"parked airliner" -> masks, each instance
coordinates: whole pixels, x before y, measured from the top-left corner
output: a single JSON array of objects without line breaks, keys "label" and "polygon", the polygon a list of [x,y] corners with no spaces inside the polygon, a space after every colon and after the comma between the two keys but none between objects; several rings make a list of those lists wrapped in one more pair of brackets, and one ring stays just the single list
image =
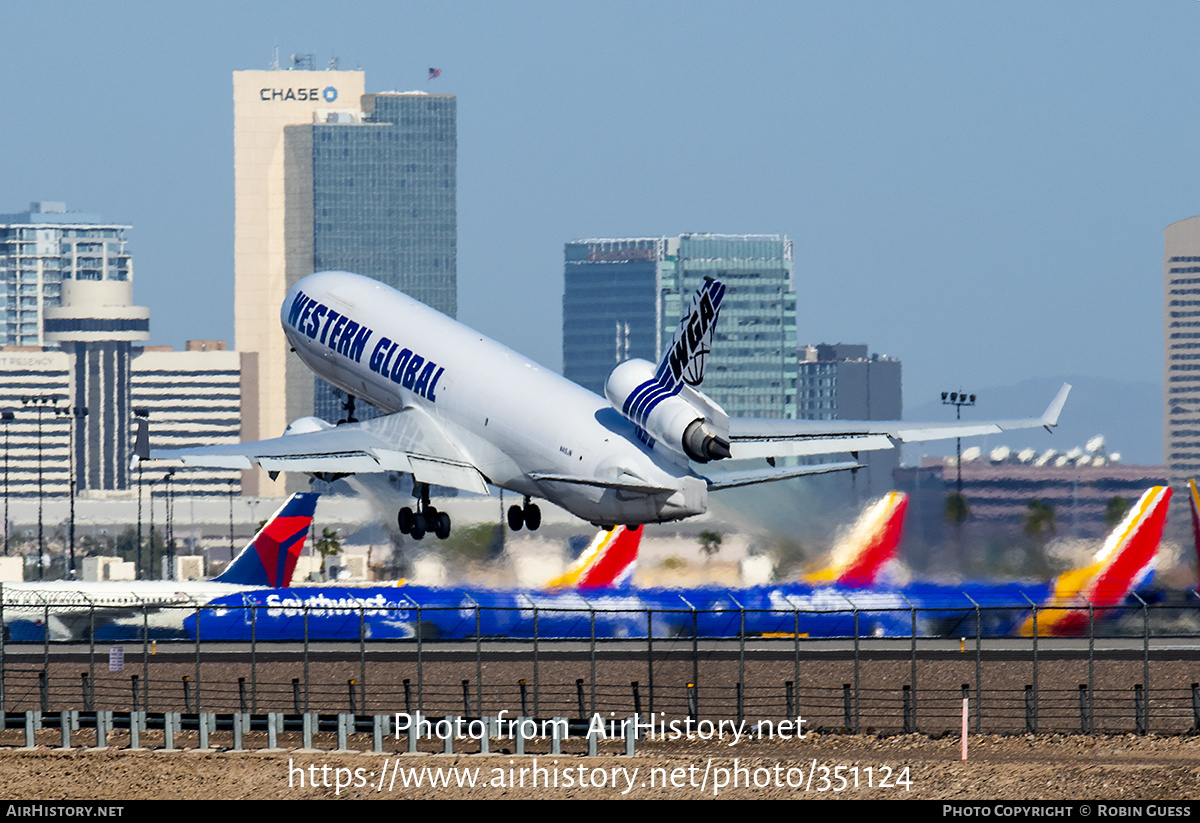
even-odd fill
[{"label": "parked airliner", "polygon": [[[34,635],[40,639],[42,622],[48,626],[51,639],[80,639],[108,624],[124,620],[136,626],[179,625],[178,607],[201,605],[220,596],[257,588],[288,588],[312,521],[318,494],[293,494],[264,524],[221,575],[210,581],[159,580],[7,582],[0,585],[0,598],[7,635],[14,640],[22,639],[20,624],[32,624]],[[170,613],[163,622],[164,610]]]},{"label": "parked airliner", "polygon": [[[1014,421],[929,423],[735,419],[699,390],[726,286],[710,279],[699,289],[658,367],[640,358],[618,364],[607,380],[604,399],[405,295],[371,279],[347,272],[320,272],[301,279],[286,296],[280,315],[287,340],[300,359],[322,379],[386,413],[378,419],[335,425],[312,417],[295,421],[282,437],[241,444],[149,453],[144,430],[138,434],[138,457],[177,465],[306,472],[325,479],[360,473],[399,472],[413,475],[415,506],[399,510],[400,531],[419,539],[431,531],[443,539],[450,534],[450,517],[429,504],[429,485],[440,485],[486,495],[490,484],[524,495],[524,504],[508,509],[509,526],[536,529],[542,519],[534,499],[543,498],[600,527],[674,521],[705,513],[710,491],[859,467],[858,452],[893,448],[897,443],[995,433],[1008,429],[1055,425],[1070,387],[1065,384],[1041,417]],[[776,467],[774,458],[830,454],[848,452],[852,461]],[[712,472],[698,468],[710,463],[751,459],[767,461],[757,468]]]}]

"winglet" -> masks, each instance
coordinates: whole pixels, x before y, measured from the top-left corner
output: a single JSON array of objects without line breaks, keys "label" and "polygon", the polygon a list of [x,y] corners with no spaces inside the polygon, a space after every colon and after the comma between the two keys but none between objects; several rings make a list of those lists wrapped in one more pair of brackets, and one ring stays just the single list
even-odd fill
[{"label": "winglet", "polygon": [[894,490],[864,510],[847,535],[833,550],[828,568],[803,576],[803,582],[819,585],[836,584],[849,587],[859,588],[873,585],[884,565],[894,557],[900,540],[909,496]]},{"label": "winglet", "polygon": [[610,530],[599,532],[590,545],[567,571],[547,584],[547,588],[569,588],[583,590],[612,587],[628,580],[634,570],[643,529],[640,525],[632,528],[620,525]]},{"label": "winglet", "polygon": [[1070,384],[1064,383],[1041,417],[1042,424],[1048,429],[1057,426],[1059,416],[1064,405],[1071,388]]},{"label": "winglet", "polygon": [[295,493],[270,518],[221,575],[214,579],[218,582],[278,588],[288,587],[314,515],[318,494],[310,493]]},{"label": "winglet", "polygon": [[[1089,618],[1089,606],[1098,617],[1098,610],[1119,605],[1128,595],[1152,570],[1164,527],[1172,490],[1165,486],[1155,486],[1148,490],[1129,511],[1124,519],[1110,534],[1090,565],[1061,574],[1055,582],[1053,592],[1039,611],[1038,634],[1042,636],[1072,636],[1085,632]],[[1019,631],[1024,636],[1032,636],[1034,622],[1030,616]]]}]

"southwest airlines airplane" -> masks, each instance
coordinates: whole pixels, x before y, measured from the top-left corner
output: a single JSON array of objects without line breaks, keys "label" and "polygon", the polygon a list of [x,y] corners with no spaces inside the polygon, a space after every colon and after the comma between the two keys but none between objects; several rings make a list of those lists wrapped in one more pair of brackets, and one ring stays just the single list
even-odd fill
[{"label": "southwest airlines airplane", "polygon": [[[335,426],[315,418],[298,419],[280,438],[234,445],[149,453],[145,427],[139,429],[137,459],[170,461],[175,465],[305,472],[326,480],[358,473],[401,472],[413,475],[415,506],[399,510],[400,531],[420,540],[429,531],[444,539],[450,532],[450,516],[430,505],[428,487],[435,484],[487,495],[489,484],[524,495],[524,504],[508,510],[509,527],[537,529],[542,519],[534,498],[544,498],[599,527],[669,522],[705,513],[710,491],[807,475],[856,469],[858,452],[894,448],[895,443],[995,433],[1008,429],[1055,426],[1070,387],[1065,384],[1041,418],[992,422],[936,423],[769,420],[734,418],[699,390],[726,286],[710,279],[699,290],[658,366],[636,358],[615,366],[600,397],[378,281],[346,272],[321,272],[300,280],[285,298],[281,313],[284,332],[293,350],[314,373],[351,396],[365,400],[386,414],[381,418]],[[848,451],[856,460],[777,468],[775,458],[829,454]],[[706,464],[752,459],[766,461],[761,467],[708,473]]]}]

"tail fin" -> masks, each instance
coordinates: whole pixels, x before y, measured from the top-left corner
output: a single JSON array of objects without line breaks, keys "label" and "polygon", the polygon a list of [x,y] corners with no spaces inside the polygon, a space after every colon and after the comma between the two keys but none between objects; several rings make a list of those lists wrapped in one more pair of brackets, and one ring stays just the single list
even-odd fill
[{"label": "tail fin", "polygon": [[224,571],[215,580],[219,582],[279,588],[288,587],[314,515],[318,494],[310,493],[298,493],[292,495],[272,516]]},{"label": "tail fin", "polygon": [[909,497],[905,493],[893,490],[863,512],[850,531],[832,551],[829,567],[806,575],[802,578],[804,582],[818,585],[835,584],[851,587],[866,587],[874,584],[883,566],[894,557],[901,537]]},{"label": "tail fin", "polygon": [[600,532],[589,546],[566,572],[548,583],[546,588],[571,588],[581,590],[611,587],[627,581],[635,568],[643,527],[618,526],[610,530]]},{"label": "tail fin", "polygon": [[695,295],[688,313],[683,317],[653,377],[639,385],[624,400],[622,413],[639,426],[644,426],[651,411],[666,398],[678,395],[685,384],[695,387],[701,384],[707,356],[711,349],[712,340],[720,307],[726,288],[721,282],[707,278]]},{"label": "tail fin", "polygon": [[[1119,605],[1151,570],[1160,543],[1172,491],[1169,487],[1155,486],[1148,490],[1130,510],[1123,521],[1110,534],[1090,565],[1061,574],[1055,582],[1053,593],[1039,612],[1038,634],[1046,636],[1077,635],[1086,629],[1090,606],[1100,609]],[[1032,615],[1021,628],[1022,636],[1031,636],[1033,632]]]}]

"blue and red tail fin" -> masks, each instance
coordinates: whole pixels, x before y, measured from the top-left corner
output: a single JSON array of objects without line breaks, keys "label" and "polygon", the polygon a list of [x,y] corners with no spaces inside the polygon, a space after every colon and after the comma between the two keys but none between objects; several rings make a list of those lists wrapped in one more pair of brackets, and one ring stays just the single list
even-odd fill
[{"label": "blue and red tail fin", "polygon": [[214,579],[219,582],[275,588],[288,588],[312,521],[319,495],[314,493],[298,493],[292,495],[271,517],[222,574]]},{"label": "blue and red tail fin", "polygon": [[632,527],[618,526],[610,530],[600,532],[588,547],[568,570],[547,584],[547,588],[586,590],[616,586],[628,580],[634,570],[643,530],[641,526]]},{"label": "blue and red tail fin", "polygon": [[[1054,581],[1052,594],[1038,612],[1038,634],[1044,636],[1068,636],[1081,634],[1086,629],[1090,613],[1120,605],[1128,595],[1152,570],[1161,539],[1172,491],[1168,486],[1155,486],[1148,490],[1129,511],[1124,519],[1108,536],[1103,546],[1089,565],[1063,573]],[[1030,616],[1020,628],[1020,635],[1031,636],[1033,632],[1033,620]]]},{"label": "blue and red tail fin", "polygon": [[803,581],[815,585],[836,585],[859,588],[874,585],[884,565],[894,558],[902,533],[908,498],[905,493],[893,490],[865,510],[850,530],[833,549],[826,568],[804,575]]}]

